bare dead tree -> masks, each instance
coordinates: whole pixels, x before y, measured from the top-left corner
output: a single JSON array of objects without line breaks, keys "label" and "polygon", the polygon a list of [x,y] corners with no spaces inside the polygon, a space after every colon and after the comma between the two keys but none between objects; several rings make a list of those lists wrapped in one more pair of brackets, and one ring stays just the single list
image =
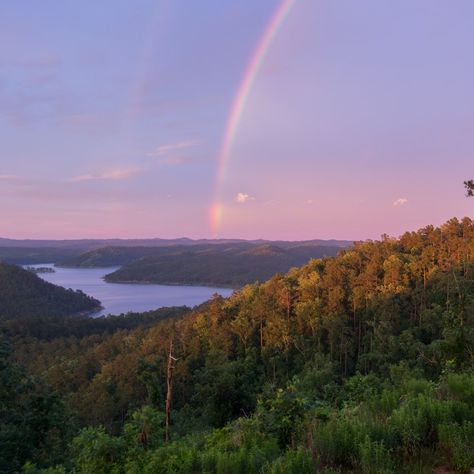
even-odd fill
[{"label": "bare dead tree", "polygon": [[166,408],[165,440],[167,443],[170,437],[171,415],[172,400],[173,382],[173,373],[175,366],[175,364],[178,359],[173,356],[173,338],[171,338],[170,343],[168,359],[167,376],[167,385]]}]

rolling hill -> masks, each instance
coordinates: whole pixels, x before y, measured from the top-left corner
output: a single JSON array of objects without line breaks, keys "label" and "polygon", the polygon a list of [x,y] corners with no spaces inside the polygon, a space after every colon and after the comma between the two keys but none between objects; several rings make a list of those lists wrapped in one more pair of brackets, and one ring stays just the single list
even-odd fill
[{"label": "rolling hill", "polygon": [[0,263],[0,320],[17,319],[23,319],[46,316],[64,316],[79,313],[92,311],[100,307],[99,301],[81,292],[63,288],[44,281],[36,275],[15,265]]},{"label": "rolling hill", "polygon": [[326,256],[335,256],[340,249],[339,247],[319,246],[300,246],[286,249],[272,244],[255,245],[245,244],[237,245],[220,245],[185,248],[175,248],[157,255],[145,256],[129,263],[105,277],[107,282],[125,282],[196,285],[206,285],[232,287],[237,287],[257,281],[264,281],[276,273],[285,273],[292,267],[301,265],[313,258],[320,258]]}]

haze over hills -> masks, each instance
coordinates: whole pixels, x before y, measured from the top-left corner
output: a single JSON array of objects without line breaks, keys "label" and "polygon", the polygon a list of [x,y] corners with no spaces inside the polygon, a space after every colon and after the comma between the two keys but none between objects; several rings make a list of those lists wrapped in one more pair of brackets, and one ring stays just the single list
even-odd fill
[{"label": "haze over hills", "polygon": [[323,239],[315,239],[299,241],[274,241],[266,239],[255,239],[251,240],[241,239],[193,239],[185,237],[172,239],[153,238],[145,239],[77,239],[65,240],[43,239],[12,239],[0,237],[0,248],[4,247],[33,248],[56,248],[79,249],[82,251],[109,246],[125,247],[146,246],[194,245],[205,244],[246,243],[256,244],[271,243],[281,246],[310,245],[333,246],[346,247],[353,243],[351,240]]}]

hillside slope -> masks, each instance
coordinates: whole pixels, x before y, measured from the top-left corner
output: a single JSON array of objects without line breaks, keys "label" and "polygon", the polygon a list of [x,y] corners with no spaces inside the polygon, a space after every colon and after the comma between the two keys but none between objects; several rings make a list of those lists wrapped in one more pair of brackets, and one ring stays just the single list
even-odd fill
[{"label": "hillside slope", "polygon": [[92,311],[101,306],[99,301],[79,291],[68,290],[45,281],[33,273],[12,264],[0,263],[0,320],[15,319],[20,319],[45,316],[63,316],[83,312]]},{"label": "hillside slope", "polygon": [[[182,318],[168,319],[152,326],[119,331],[109,336],[70,337],[46,341],[16,336],[13,341],[14,358],[33,375],[44,379],[66,399],[82,428],[63,457],[64,472],[128,472],[199,473],[240,472],[260,474],[361,473],[395,473],[470,472],[474,458],[474,221],[466,217],[461,222],[454,218],[438,228],[430,226],[399,237],[359,243],[331,258],[316,260],[259,284],[247,285],[226,299],[216,297]],[[171,443],[163,443],[168,360],[174,361]],[[280,254],[274,247],[262,247],[256,254]]]},{"label": "hillside slope", "polygon": [[303,241],[299,242],[281,241],[272,242],[268,241],[210,241],[203,243],[199,241],[190,241],[185,244],[180,240],[172,244],[159,246],[155,245],[139,245],[133,246],[111,245],[89,250],[80,254],[72,255],[68,258],[64,258],[54,261],[58,266],[67,267],[77,267],[86,268],[125,265],[145,257],[157,257],[165,255],[181,255],[185,252],[194,255],[212,255],[222,253],[229,254],[254,249],[258,252],[265,248],[279,248],[278,253],[282,250],[288,250],[292,255],[303,254],[310,256],[306,259],[323,255],[334,256],[340,250],[348,246],[350,242],[342,241]]},{"label": "hillside slope", "polygon": [[261,245],[224,245],[193,248],[179,248],[169,253],[141,258],[128,264],[105,277],[107,282],[148,282],[166,284],[207,285],[229,287],[237,287],[253,282],[266,280],[276,273],[285,273],[294,266],[300,266],[313,258],[336,255],[341,249],[337,247],[317,246],[303,246],[285,249],[271,244]]},{"label": "hillside slope", "polygon": [[0,262],[12,263],[21,265],[24,264],[38,264],[51,263],[75,257],[83,253],[80,250],[74,249],[55,247],[0,247]]}]

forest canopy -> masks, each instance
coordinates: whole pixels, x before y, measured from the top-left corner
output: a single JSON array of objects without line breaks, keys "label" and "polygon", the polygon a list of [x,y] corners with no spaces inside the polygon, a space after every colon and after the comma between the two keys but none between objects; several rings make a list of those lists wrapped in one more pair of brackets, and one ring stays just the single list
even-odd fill
[{"label": "forest canopy", "polygon": [[[226,299],[216,296],[206,304],[179,317],[153,323],[99,333],[43,339],[16,331],[14,336],[6,334],[12,351],[3,367],[23,367],[25,376],[37,379],[60,400],[68,417],[67,449],[54,438],[48,446],[31,441],[22,451],[23,472],[134,473],[138,472],[275,473],[371,473],[468,472],[474,464],[474,222],[467,218],[402,234],[398,239],[385,236],[379,241],[360,242],[332,257],[316,259],[283,275],[277,274],[264,283],[245,286]],[[170,340],[173,344],[174,367],[170,441],[163,440]],[[10,472],[19,467],[10,458]]]}]

